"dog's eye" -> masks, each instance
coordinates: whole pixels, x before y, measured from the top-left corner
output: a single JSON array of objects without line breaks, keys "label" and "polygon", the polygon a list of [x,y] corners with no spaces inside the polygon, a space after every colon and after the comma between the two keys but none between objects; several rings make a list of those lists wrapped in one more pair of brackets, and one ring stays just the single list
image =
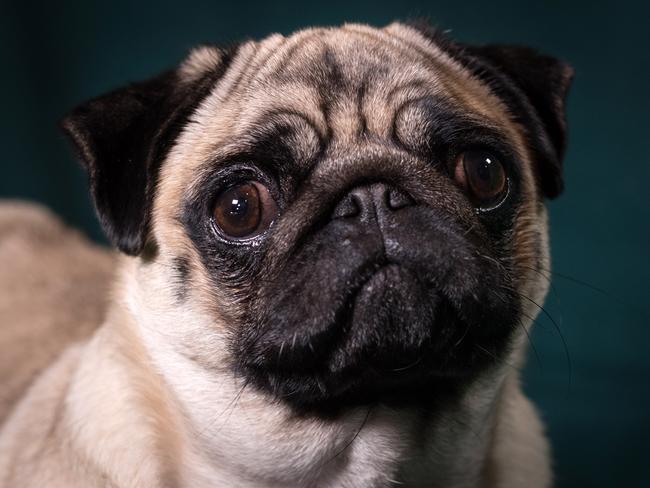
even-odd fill
[{"label": "dog's eye", "polygon": [[254,237],[262,233],[269,228],[278,215],[278,207],[267,187],[256,181],[249,181],[232,186],[221,193],[217,198],[213,214],[214,220],[220,231],[228,238],[245,239]]},{"label": "dog's eye", "polygon": [[504,167],[498,159],[488,152],[477,150],[469,150],[461,154],[456,162],[455,175],[456,181],[469,193],[472,200],[477,206],[485,208],[498,204],[501,198],[507,190],[507,177]]}]

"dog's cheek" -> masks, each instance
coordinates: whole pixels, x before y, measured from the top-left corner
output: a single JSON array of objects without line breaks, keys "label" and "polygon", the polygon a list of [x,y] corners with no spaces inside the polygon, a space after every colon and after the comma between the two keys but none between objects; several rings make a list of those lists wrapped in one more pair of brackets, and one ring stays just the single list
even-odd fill
[{"label": "dog's cheek", "polygon": [[515,280],[514,286],[520,302],[521,310],[521,323],[527,330],[531,327],[535,318],[540,312],[550,285],[550,271],[547,220],[547,214],[544,204],[540,201],[532,201],[528,199],[520,209],[513,230],[513,264]]},{"label": "dog's cheek", "polygon": [[[200,169],[200,162],[190,158],[184,150],[186,142],[182,140],[171,152],[170,158],[164,168],[154,203],[153,235],[158,246],[152,259],[162,264],[161,278],[171,291],[169,298],[177,308],[191,308],[193,312],[212,318],[215,327],[229,330],[236,327],[241,310],[241,297],[246,295],[250,280],[244,278],[247,266],[236,257],[219,251],[209,220],[204,200],[212,189],[201,187],[197,189],[193,187]],[[188,200],[197,192],[199,204],[188,206]],[[191,215],[191,222],[187,222],[187,215]],[[193,154],[199,160],[202,155]]]},{"label": "dog's cheek", "polygon": [[548,288],[550,280],[550,253],[548,239],[547,210],[542,202],[531,202],[526,214],[520,217],[515,229],[516,263],[518,270],[520,292],[538,303],[542,304]]}]

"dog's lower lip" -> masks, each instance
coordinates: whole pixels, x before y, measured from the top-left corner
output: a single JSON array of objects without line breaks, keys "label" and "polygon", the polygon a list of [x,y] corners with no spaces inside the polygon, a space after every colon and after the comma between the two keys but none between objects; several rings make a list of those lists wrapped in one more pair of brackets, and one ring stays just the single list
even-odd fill
[{"label": "dog's lower lip", "polygon": [[424,359],[424,355],[420,355],[416,360],[404,365],[393,368],[387,369],[378,369],[377,372],[381,374],[397,374],[411,370],[417,367]]}]

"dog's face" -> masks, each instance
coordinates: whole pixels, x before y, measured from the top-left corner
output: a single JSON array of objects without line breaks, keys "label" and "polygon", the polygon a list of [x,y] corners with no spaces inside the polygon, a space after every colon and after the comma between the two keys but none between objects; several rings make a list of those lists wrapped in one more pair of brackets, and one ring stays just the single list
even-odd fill
[{"label": "dog's face", "polygon": [[561,160],[564,147],[564,98],[572,73],[564,64],[522,48],[459,46],[428,30],[395,24],[381,30],[358,25],[303,31],[290,37],[274,36],[226,50],[206,46],[193,52],[177,70],[95,100],[77,109],[63,122],[89,168],[97,210],[110,238],[126,253],[139,256],[140,264],[132,268],[153,294],[167,289],[164,308],[200,318],[212,343],[195,333],[180,346],[206,368],[226,366],[247,382],[298,408],[416,396],[442,388],[461,386],[503,361],[518,347],[534,313],[530,305],[542,300],[547,286],[540,272],[548,268],[544,200],[561,192]]}]

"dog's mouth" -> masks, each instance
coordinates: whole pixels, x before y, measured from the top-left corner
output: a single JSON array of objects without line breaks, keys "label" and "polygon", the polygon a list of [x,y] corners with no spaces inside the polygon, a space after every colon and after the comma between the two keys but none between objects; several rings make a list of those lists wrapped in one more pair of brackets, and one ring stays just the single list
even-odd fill
[{"label": "dog's mouth", "polygon": [[449,217],[423,205],[400,211],[399,220],[370,224],[335,221],[308,234],[299,247],[293,249],[260,280],[246,316],[233,338],[233,355],[236,371],[260,389],[298,407],[311,407],[325,404],[362,403],[420,395],[427,391],[436,392],[441,383],[463,383],[505,357],[519,313],[517,302],[504,267],[495,260],[478,259],[479,253],[489,253],[482,243]]},{"label": "dog's mouth", "polygon": [[[441,300],[432,288],[421,282],[414,272],[396,263],[384,262],[375,265],[351,292],[340,312],[336,326],[340,329],[342,336],[342,344],[332,353],[333,373],[341,373],[355,369],[367,369],[386,374],[397,371],[404,371],[422,361],[424,353],[419,349],[432,344],[435,325],[434,311]],[[350,356],[358,357],[357,361],[350,362]],[[436,312],[442,314],[444,306]],[[416,322],[419,327],[412,327]]]},{"label": "dog's mouth", "polygon": [[[454,303],[435,283],[423,278],[419,270],[386,259],[363,265],[353,279],[346,280],[347,292],[330,311],[327,324],[271,322],[240,350],[238,368],[252,383],[291,404],[303,408],[385,401],[394,398],[404,399],[434,391],[431,385],[461,381],[486,365],[485,358],[475,346],[477,341],[483,341],[486,348],[495,348],[505,341],[507,327],[496,331],[478,326],[476,315],[479,304],[461,300]],[[484,304],[486,308],[478,313],[486,318],[490,316],[489,304]],[[316,300],[308,305],[318,308],[324,302]],[[464,304],[473,313],[467,313],[458,306]],[[296,304],[302,298],[295,295]],[[487,355],[488,363],[495,359]]]}]

